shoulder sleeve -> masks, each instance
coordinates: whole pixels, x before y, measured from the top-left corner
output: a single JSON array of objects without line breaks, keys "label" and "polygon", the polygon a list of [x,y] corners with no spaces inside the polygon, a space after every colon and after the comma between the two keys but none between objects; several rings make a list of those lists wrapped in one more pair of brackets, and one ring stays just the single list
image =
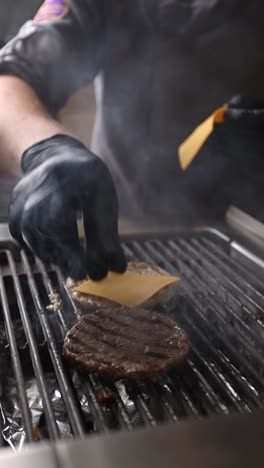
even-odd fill
[{"label": "shoulder sleeve", "polygon": [[0,75],[14,75],[24,80],[33,88],[52,114],[57,113],[67,100],[75,91],[91,81],[100,70],[102,65],[105,33],[102,0],[75,0],[72,5],[69,0],[46,0],[33,21],[27,22],[13,39],[0,51]]}]

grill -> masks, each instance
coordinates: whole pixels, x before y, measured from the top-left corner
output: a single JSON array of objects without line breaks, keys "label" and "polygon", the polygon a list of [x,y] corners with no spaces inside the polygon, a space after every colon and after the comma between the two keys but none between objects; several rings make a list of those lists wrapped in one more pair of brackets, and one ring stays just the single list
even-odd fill
[{"label": "grill", "polygon": [[[65,333],[75,321],[74,308],[60,271],[46,267],[40,262],[12,246],[3,247],[0,252],[1,331],[0,348],[1,369],[0,376],[0,445],[12,445],[16,451],[26,442],[48,439],[52,441],[117,430],[132,430],[136,427],[153,426],[170,421],[177,424],[188,418],[200,419],[216,415],[227,415],[234,412],[249,413],[263,406],[264,386],[264,262],[218,231],[210,230],[201,230],[189,233],[128,238],[124,240],[123,246],[128,259],[156,264],[181,277],[176,297],[172,301],[169,311],[188,333],[191,343],[191,351],[188,361],[181,368],[176,369],[156,383],[106,381],[95,375],[85,377],[76,369],[69,369],[63,361],[61,350]],[[50,297],[58,294],[61,302],[56,310],[49,310]],[[5,399],[11,390],[13,405]]]}]

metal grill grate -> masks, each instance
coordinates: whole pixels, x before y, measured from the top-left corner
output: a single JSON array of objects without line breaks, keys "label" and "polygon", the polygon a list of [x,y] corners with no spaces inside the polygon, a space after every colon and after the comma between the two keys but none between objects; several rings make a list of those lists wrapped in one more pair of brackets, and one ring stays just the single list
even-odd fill
[{"label": "metal grill grate", "polygon": [[[246,413],[263,406],[264,386],[264,269],[261,261],[222,235],[210,231],[178,236],[131,239],[123,243],[127,258],[157,264],[182,278],[171,311],[190,336],[192,349],[187,363],[179,369],[172,372],[155,384],[104,381],[93,374],[85,378],[75,370],[67,368],[62,359],[61,349],[65,333],[75,320],[73,306],[59,271],[47,269],[40,262],[28,257],[23,251],[1,250],[0,259],[1,327],[5,326],[8,345],[0,345],[1,368],[0,375],[1,391],[0,398],[1,410],[0,414],[1,444],[10,439],[12,428],[8,406],[6,402],[6,384],[8,375],[12,376],[16,387],[18,412],[26,442],[42,438],[55,439],[82,436],[86,433],[125,429],[130,430],[137,426],[154,425],[171,420],[177,423],[188,417],[201,418],[217,414],[228,414],[234,411]],[[36,433],[34,413],[28,391],[28,380],[34,377],[36,383],[36,394],[41,402],[43,412],[41,422],[45,430]],[[60,293],[63,305],[56,312],[47,310],[49,294]],[[57,399],[55,401],[50,386],[51,377],[55,382]],[[58,400],[60,405],[60,415],[58,418]],[[65,434],[65,423],[70,428]]]}]

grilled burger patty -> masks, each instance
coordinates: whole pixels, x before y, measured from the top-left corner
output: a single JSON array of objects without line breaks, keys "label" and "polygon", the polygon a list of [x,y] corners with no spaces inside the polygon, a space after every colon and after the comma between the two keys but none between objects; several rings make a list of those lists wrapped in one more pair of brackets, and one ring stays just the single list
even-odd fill
[{"label": "grilled burger patty", "polygon": [[156,380],[159,376],[167,371],[172,367],[181,363],[187,356],[189,349],[189,344],[186,334],[171,317],[157,312],[143,309],[118,308],[112,309],[103,309],[83,316],[67,334],[64,344],[64,356],[73,363],[80,366],[83,370],[109,376],[116,379],[123,378]]},{"label": "grilled burger patty", "polygon": [[[81,282],[77,282],[68,277],[66,285],[77,308],[77,316],[79,317],[85,313],[93,311],[100,308],[118,307],[118,305],[109,300],[89,295],[83,294],[74,289],[81,284]],[[152,265],[142,262],[129,262],[128,265],[127,271],[134,272],[144,275],[162,275],[166,276],[170,274],[156,265]],[[154,307],[158,304],[165,306],[172,296],[175,289],[175,283],[164,288],[159,291],[141,306],[145,308]]]}]

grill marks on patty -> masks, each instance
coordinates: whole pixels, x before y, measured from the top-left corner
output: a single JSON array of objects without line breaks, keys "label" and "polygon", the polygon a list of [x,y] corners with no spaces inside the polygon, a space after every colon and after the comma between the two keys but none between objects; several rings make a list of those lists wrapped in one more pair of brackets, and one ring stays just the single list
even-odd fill
[{"label": "grill marks on patty", "polygon": [[155,379],[174,365],[178,364],[184,360],[189,350],[188,340],[185,333],[171,317],[156,312],[138,309],[115,308],[117,309],[105,309],[83,316],[68,333],[64,345],[64,351],[65,357],[90,372],[95,372],[118,378],[125,377]]}]

